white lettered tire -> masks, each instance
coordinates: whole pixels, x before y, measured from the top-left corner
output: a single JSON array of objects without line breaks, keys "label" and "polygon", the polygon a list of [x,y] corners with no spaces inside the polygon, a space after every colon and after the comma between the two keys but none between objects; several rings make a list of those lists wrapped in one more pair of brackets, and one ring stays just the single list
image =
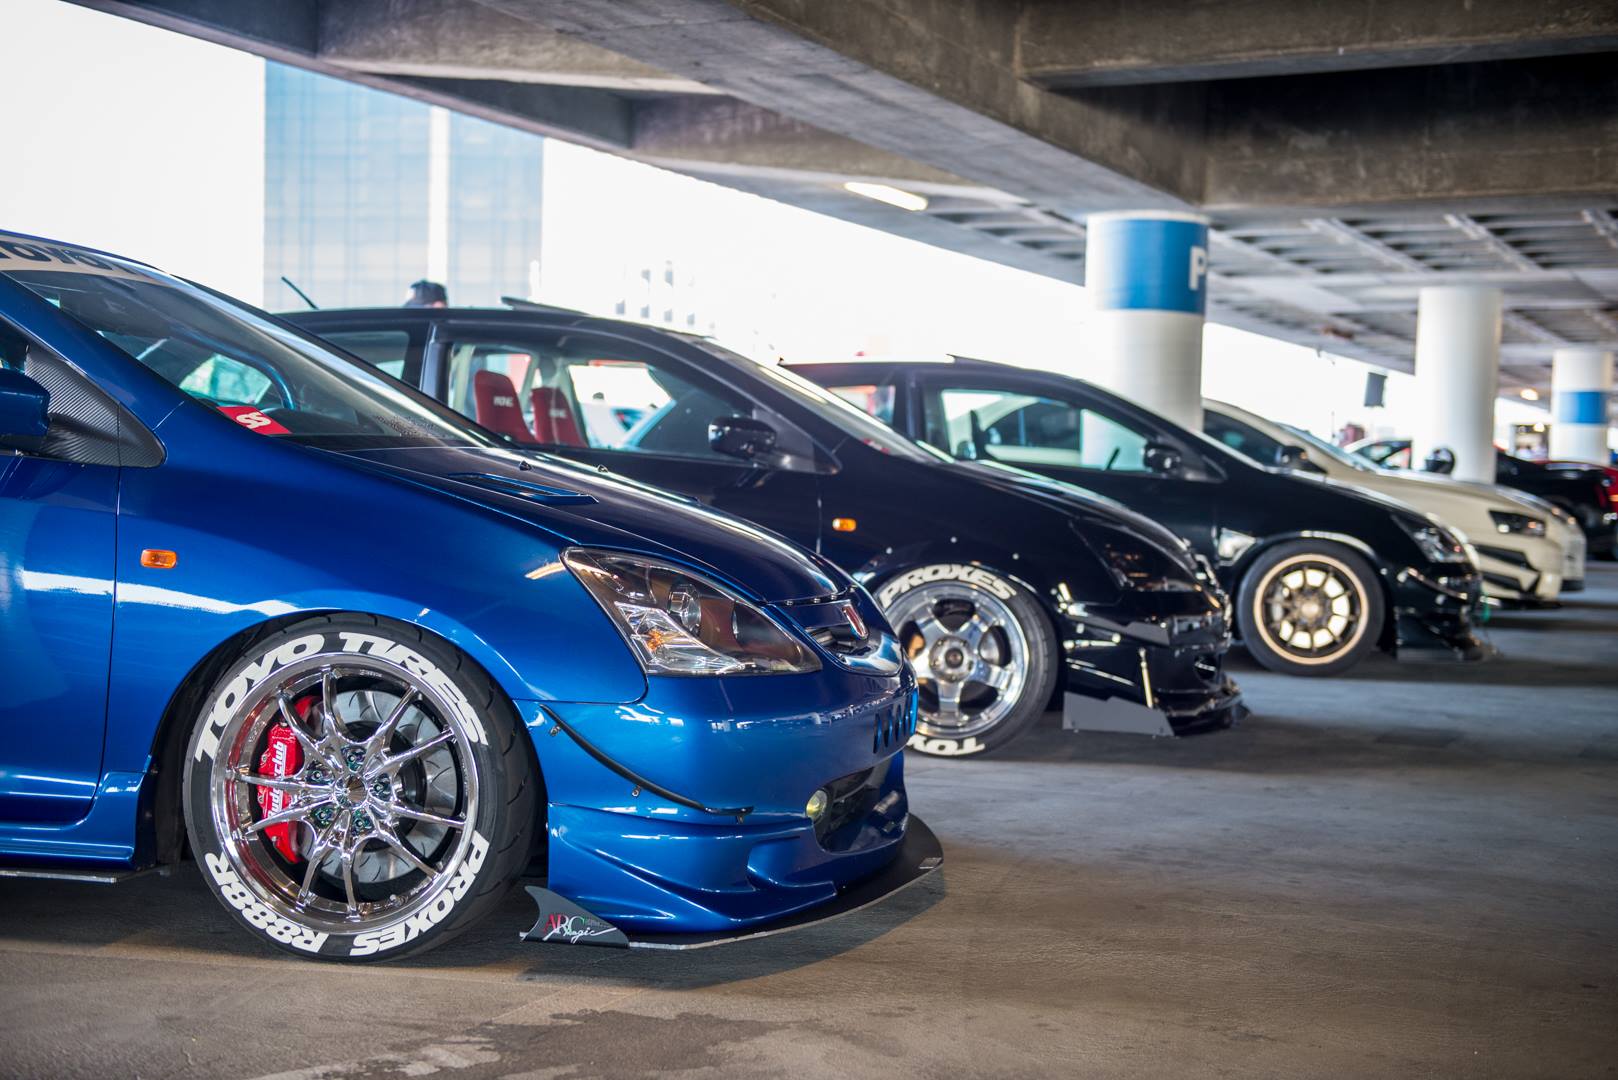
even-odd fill
[{"label": "white lettered tire", "polygon": [[254,638],[210,692],[190,737],[182,783],[190,846],[209,888],[248,930],[295,955],[346,960],[394,959],[425,951],[464,930],[499,902],[527,862],[540,788],[531,748],[511,706],[483,673],[454,648],[410,625],[355,614],[313,618]]},{"label": "white lettered tire", "polygon": [[1055,638],[1051,624],[1035,595],[1017,582],[975,563],[936,563],[903,571],[878,584],[874,597],[895,629],[917,675],[921,700],[917,730],[908,743],[911,750],[934,756],[960,758],[984,753],[1010,742],[1035,722],[1051,699],[1057,676]]}]

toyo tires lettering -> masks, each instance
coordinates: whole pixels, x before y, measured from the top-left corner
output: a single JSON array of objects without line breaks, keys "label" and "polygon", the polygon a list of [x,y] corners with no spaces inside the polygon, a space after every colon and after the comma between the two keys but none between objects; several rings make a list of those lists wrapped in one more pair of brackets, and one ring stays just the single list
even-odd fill
[{"label": "toyo tires lettering", "polygon": [[324,644],[324,634],[311,634],[286,642],[242,670],[216,699],[206,721],[194,754],[194,761],[213,757],[218,753],[220,731],[227,725],[231,717],[251,690],[274,672],[304,657],[318,652]]},{"label": "toyo tires lettering", "polygon": [[875,597],[880,605],[885,608],[901,595],[917,587],[934,581],[947,580],[959,581],[985,590],[1002,600],[1010,600],[1016,592],[1009,583],[982,567],[964,564],[937,564],[904,572],[882,586]]},{"label": "toyo tires lettering", "polygon": [[938,756],[966,756],[984,751],[986,747],[974,736],[963,739],[935,738],[917,732],[908,741],[907,746],[922,753]]},{"label": "toyo tires lettering", "polygon": [[470,851],[450,884],[422,909],[401,922],[384,929],[359,934],[353,940],[349,956],[364,956],[399,947],[412,941],[444,920],[471,888],[487,854],[488,842],[475,829],[471,836]]},{"label": "toyo tires lettering", "polygon": [[247,922],[276,941],[312,954],[318,953],[330,935],[300,926],[278,915],[257,900],[231,867],[227,857],[221,853],[208,853],[205,862],[225,901],[239,912]]},{"label": "toyo tires lettering", "polygon": [[194,760],[216,757],[219,747],[219,734],[253,689],[277,671],[303,658],[325,652],[342,652],[372,656],[397,665],[419,678],[448,705],[462,725],[469,740],[479,744],[488,743],[481,719],[460,689],[449,676],[420,654],[399,643],[380,636],[353,632],[339,632],[333,648],[325,634],[309,634],[284,643],[244,668],[215,700],[195,749]]},{"label": "toyo tires lettering", "polygon": [[379,636],[350,632],[338,633],[344,652],[363,654],[379,658],[403,668],[419,678],[448,704],[464,727],[471,742],[487,745],[483,724],[469,701],[449,676],[422,656],[403,645]]}]

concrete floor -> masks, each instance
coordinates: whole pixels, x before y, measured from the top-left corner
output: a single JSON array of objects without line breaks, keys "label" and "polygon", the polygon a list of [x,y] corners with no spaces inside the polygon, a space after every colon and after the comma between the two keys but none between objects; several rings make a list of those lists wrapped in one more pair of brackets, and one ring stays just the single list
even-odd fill
[{"label": "concrete floor", "polygon": [[1039,730],[1003,758],[962,764],[912,759],[913,803],[946,843],[946,870],[882,908],[796,935],[679,956],[517,945],[531,909],[519,899],[474,934],[412,963],[359,969],[317,965],[273,954],[236,930],[191,869],[115,887],[0,881],[0,1074],[29,1076],[606,1077],[654,1075],[931,1076],[1610,1076],[1618,1074],[1618,568],[1593,566],[1591,588],[1560,611],[1504,615],[1491,625],[1502,658],[1472,667],[1423,658],[1374,662],[1341,681],[1292,680],[1241,668],[1255,716],[1237,730],[1173,743]]}]

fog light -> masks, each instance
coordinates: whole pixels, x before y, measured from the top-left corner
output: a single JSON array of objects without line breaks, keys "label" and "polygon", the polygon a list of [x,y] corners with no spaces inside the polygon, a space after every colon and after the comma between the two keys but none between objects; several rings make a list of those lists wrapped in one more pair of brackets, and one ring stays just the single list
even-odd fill
[{"label": "fog light", "polygon": [[812,820],[818,820],[825,811],[828,804],[828,796],[824,790],[816,790],[807,801],[805,809],[808,817]]}]

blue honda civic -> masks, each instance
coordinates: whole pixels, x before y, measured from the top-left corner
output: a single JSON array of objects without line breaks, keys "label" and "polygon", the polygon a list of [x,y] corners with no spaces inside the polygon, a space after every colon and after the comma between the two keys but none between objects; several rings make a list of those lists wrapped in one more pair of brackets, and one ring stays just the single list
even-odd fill
[{"label": "blue honda civic", "polygon": [[764,530],[599,470],[517,450],[423,395],[257,311],[136,262],[72,245],[0,232],[0,761],[0,874],[113,880],[192,857],[212,891],[254,933],[297,954],[345,959],[396,959],[442,942],[486,915],[525,874],[541,910],[528,939],[679,948],[810,923],[875,901],[939,865],[937,840],[908,810],[900,752],[916,723],[916,682],[872,598],[836,567]]}]

